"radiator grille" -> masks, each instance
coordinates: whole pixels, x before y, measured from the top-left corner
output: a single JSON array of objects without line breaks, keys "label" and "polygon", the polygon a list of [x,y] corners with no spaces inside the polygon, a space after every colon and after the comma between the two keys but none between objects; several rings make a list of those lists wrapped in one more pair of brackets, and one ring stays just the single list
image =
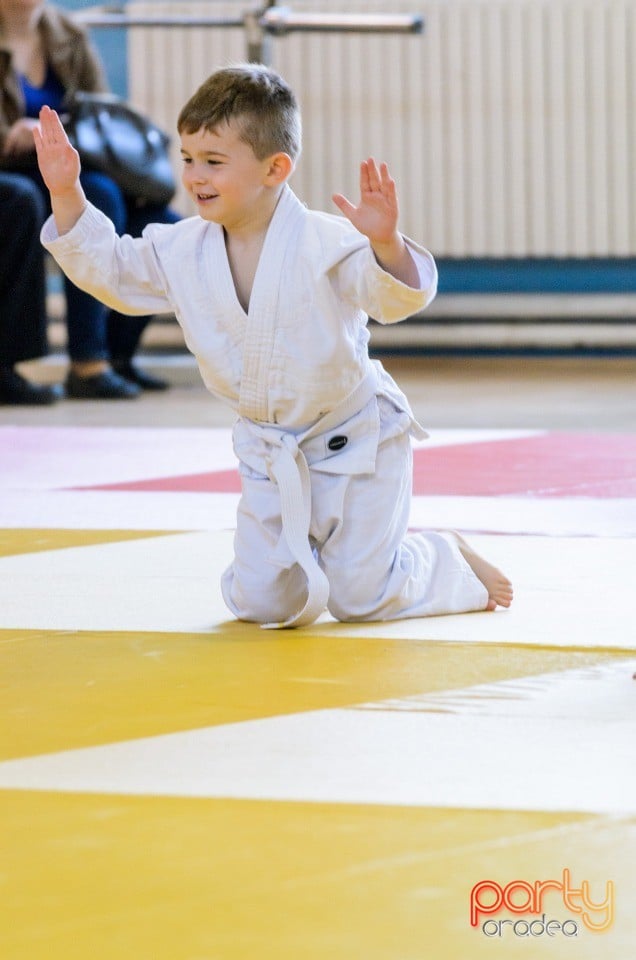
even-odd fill
[{"label": "radiator grille", "polygon": [[[414,36],[297,34],[271,40],[271,62],[296,88],[304,112],[304,150],[292,186],[308,205],[335,211],[330,198],[334,190],[356,196],[358,161],[369,154],[388,160],[399,187],[404,231],[426,243],[439,256],[472,257],[582,256],[589,257],[636,255],[636,96],[635,81],[636,1],[628,0],[363,0],[290,3],[295,11],[420,12],[425,18],[425,33]],[[172,130],[179,109],[196,86],[215,68],[247,56],[243,29],[169,27],[129,29],[130,99]],[[223,2],[129,4],[131,12],[165,11],[235,17],[250,4]]]}]

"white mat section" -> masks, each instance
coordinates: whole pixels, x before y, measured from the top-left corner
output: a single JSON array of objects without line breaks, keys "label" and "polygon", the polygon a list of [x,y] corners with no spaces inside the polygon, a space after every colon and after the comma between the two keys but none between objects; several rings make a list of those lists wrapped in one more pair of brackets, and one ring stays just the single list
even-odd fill
[{"label": "white mat section", "polygon": [[577,497],[541,498],[504,496],[490,497],[464,496],[413,497],[409,522],[413,528],[458,529],[465,532],[540,535],[564,537],[589,536],[636,537],[636,499],[628,498],[601,499]]},{"label": "white mat section", "polygon": [[[239,493],[220,493],[36,490],[30,489],[26,491],[4,490],[0,499],[0,528],[164,530],[217,530],[234,527]],[[636,499],[614,499],[499,497],[441,497],[413,497],[409,524],[414,528],[456,529],[466,532],[560,536],[599,536],[636,537]]]},{"label": "white mat section", "polygon": [[[212,533],[191,533],[4,557],[0,559],[0,628],[26,629],[185,632],[207,632],[218,623],[232,619],[221,598],[219,579],[232,557],[232,531]],[[516,596],[511,610],[370,624],[337,624],[327,617],[307,629],[314,633],[341,631],[350,636],[551,646],[636,649],[636,632],[632,608],[636,559],[636,539],[566,539],[477,536],[470,539],[477,550],[503,569],[513,581]]]},{"label": "white mat section", "polygon": [[221,599],[219,583],[222,573],[231,560],[233,532],[212,534],[195,533],[96,545],[0,558],[0,626],[25,629],[184,632],[207,632],[220,621],[233,619]]},{"label": "white mat section", "polygon": [[229,429],[208,429],[73,427],[64,428],[0,427],[0,489],[39,490],[139,481],[145,479],[229,469],[236,467]]},{"label": "white mat section", "polygon": [[239,499],[239,493],[142,492],[116,491],[69,491],[19,492],[3,492],[0,504],[0,529],[45,529],[195,531],[233,529],[236,524],[236,512]]},{"label": "white mat section", "polygon": [[636,661],[620,661],[607,666],[469,688],[448,693],[364,705],[360,708],[327,710],[258,720],[0,763],[0,788],[247,799],[491,809],[629,814],[636,811],[636,779],[633,768],[636,716],[633,673]]}]

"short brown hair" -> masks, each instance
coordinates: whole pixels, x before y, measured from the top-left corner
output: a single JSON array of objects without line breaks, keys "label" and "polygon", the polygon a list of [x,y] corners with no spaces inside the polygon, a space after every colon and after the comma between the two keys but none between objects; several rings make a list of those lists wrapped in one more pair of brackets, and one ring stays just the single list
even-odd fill
[{"label": "short brown hair", "polygon": [[276,72],[261,64],[245,63],[218,69],[203,83],[181,110],[177,125],[179,133],[194,133],[201,129],[212,132],[223,123],[236,122],[240,138],[251,147],[257,159],[261,160],[278,152],[285,152],[295,161],[301,152],[301,123],[299,107],[295,95],[289,86]]}]

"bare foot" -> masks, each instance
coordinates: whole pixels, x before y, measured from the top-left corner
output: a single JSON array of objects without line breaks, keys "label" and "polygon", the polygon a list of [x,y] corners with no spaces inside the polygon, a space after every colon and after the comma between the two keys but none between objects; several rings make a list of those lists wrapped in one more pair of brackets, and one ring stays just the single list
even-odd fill
[{"label": "bare foot", "polygon": [[497,606],[510,607],[513,596],[512,584],[499,569],[495,567],[474,551],[472,547],[456,532],[452,530],[451,535],[456,539],[460,552],[478,578],[484,585],[488,591],[489,599],[485,610],[494,610]]}]

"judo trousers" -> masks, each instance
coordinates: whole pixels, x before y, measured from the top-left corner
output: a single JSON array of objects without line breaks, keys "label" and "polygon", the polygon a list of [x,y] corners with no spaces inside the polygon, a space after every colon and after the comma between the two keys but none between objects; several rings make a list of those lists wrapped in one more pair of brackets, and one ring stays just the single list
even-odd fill
[{"label": "judo trousers", "polygon": [[[487,591],[462,556],[452,535],[433,532],[407,534],[412,488],[412,451],[408,426],[389,404],[380,397],[380,430],[374,472],[337,475],[309,467],[311,498],[309,546],[328,583],[327,609],[340,621],[376,621],[484,610],[488,601]],[[237,618],[270,626],[294,625],[294,617],[307,601],[307,573],[286,548],[279,486],[269,477],[241,463],[242,493],[238,508],[234,561],[224,574],[221,587],[226,604]]]}]

